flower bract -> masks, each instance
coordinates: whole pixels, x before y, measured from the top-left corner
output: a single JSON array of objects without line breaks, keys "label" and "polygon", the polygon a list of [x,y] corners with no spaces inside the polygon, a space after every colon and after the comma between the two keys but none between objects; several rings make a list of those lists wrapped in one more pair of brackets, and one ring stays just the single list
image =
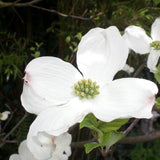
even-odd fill
[{"label": "flower bract", "polygon": [[125,66],[129,50],[126,43],[120,34],[119,30],[114,26],[105,29],[99,28],[91,29],[87,34],[83,36],[78,46],[77,57],[77,63],[78,69],[71,64],[55,57],[40,57],[33,60],[28,64],[25,70],[24,83],[21,99],[22,104],[28,112],[38,115],[32,124],[31,124],[27,139],[29,149],[32,150],[32,143],[28,143],[33,141],[35,137],[41,133],[45,132],[50,135],[58,136],[68,130],[73,125],[82,121],[85,116],[89,113],[93,113],[98,119],[107,122],[120,118],[128,118],[132,117],[141,118],[151,118],[152,114],[152,108],[155,102],[155,96],[158,91],[157,86],[152,82],[147,80],[135,78],[125,78],[113,80],[115,74]]},{"label": "flower bract", "polygon": [[151,27],[151,37],[150,37],[146,34],[145,30],[140,27],[136,26],[130,26],[125,29],[125,33],[124,33],[123,37],[127,43],[130,49],[131,49],[138,53],[143,54],[150,53],[148,57],[147,63],[147,67],[149,68],[151,72],[156,73],[157,71],[156,65],[157,65],[160,55],[160,18],[157,18],[154,22]]}]

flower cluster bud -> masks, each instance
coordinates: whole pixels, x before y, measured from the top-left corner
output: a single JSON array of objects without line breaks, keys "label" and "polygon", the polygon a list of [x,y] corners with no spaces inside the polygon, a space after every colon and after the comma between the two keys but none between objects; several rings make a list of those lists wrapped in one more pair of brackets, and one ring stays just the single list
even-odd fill
[{"label": "flower cluster bud", "polygon": [[160,41],[153,41],[150,45],[150,47],[152,47],[156,50],[160,50]]},{"label": "flower cluster bud", "polygon": [[86,98],[88,99],[93,98],[97,95],[99,94],[99,86],[95,83],[97,82],[92,82],[92,80],[90,79],[86,80],[84,79],[80,81],[79,80],[77,84],[74,84],[74,93],[80,97],[80,99]]}]

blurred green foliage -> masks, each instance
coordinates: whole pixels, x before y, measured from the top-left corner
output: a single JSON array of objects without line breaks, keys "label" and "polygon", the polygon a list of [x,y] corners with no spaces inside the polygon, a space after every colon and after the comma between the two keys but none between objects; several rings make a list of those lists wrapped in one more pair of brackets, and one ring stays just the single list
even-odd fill
[{"label": "blurred green foliage", "polygon": [[160,149],[159,151],[160,145],[160,140],[156,140],[155,142],[147,143],[142,143],[136,144],[134,148],[130,151],[131,160],[159,160],[160,158]]},{"label": "blurred green foliage", "polygon": [[14,32],[14,34],[2,32],[0,34],[0,72],[1,74],[0,81],[1,83],[5,80],[6,81],[8,81],[12,75],[14,78],[14,80],[17,76],[20,77],[22,76],[21,67],[22,66],[27,63],[27,58],[28,58],[26,50],[27,41],[24,38],[16,39],[16,35]]}]

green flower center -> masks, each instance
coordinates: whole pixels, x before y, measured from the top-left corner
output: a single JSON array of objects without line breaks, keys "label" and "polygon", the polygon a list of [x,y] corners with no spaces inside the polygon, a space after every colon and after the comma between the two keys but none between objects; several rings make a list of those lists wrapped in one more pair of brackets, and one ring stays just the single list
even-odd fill
[{"label": "green flower center", "polygon": [[95,96],[99,94],[99,86],[95,83],[97,82],[92,82],[92,80],[90,79],[86,80],[84,79],[80,81],[79,80],[77,84],[74,84],[74,93],[78,96],[81,98],[79,99],[88,98],[86,99],[95,98]]},{"label": "green flower center", "polygon": [[156,50],[160,50],[160,41],[153,41],[150,45],[150,47],[152,47]]}]

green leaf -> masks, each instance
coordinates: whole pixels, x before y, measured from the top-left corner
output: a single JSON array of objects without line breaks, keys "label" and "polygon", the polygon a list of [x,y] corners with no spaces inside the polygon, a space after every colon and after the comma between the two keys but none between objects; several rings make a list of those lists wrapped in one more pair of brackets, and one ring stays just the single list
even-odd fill
[{"label": "green leaf", "polygon": [[82,36],[82,35],[79,31],[79,34],[78,32],[76,36],[79,41],[81,40]]},{"label": "green leaf", "polygon": [[36,51],[35,53],[35,57],[39,57],[40,55],[40,51]]},{"label": "green leaf", "polygon": [[85,149],[87,154],[88,153],[95,148],[99,147],[103,147],[105,146],[107,151],[113,144],[114,144],[118,141],[124,136],[123,132],[119,132],[115,131],[118,130],[121,126],[127,122],[128,122],[128,119],[118,119],[108,123],[100,121],[97,121],[96,117],[92,114],[88,114],[83,120],[80,124],[80,128],[86,127],[92,129],[90,130],[94,130],[97,133],[98,143],[94,142],[94,143],[85,144]]},{"label": "green leaf", "polygon": [[87,154],[88,153],[94,149],[98,147],[105,147],[106,151],[114,144],[120,140],[122,138],[123,138],[124,135],[123,132],[112,131],[110,132],[101,134],[101,136],[99,136],[98,141],[98,143],[96,142],[89,143],[84,145],[85,146],[85,150]]},{"label": "green leaf", "polygon": [[69,46],[69,48],[72,52],[73,51],[73,47],[71,46]]},{"label": "green leaf", "polygon": [[97,120],[93,114],[88,114],[80,124],[80,129],[84,127],[86,127],[98,133],[98,136],[101,136],[103,134],[102,131],[97,128]]},{"label": "green leaf", "polygon": [[40,47],[39,46],[38,42],[35,42],[36,47]]},{"label": "green leaf", "polygon": [[79,47],[74,48],[73,52],[75,52],[79,49],[78,48]]},{"label": "green leaf", "polygon": [[119,141],[119,140],[123,138],[124,135],[123,132],[111,131],[111,132],[104,134],[104,139],[103,137],[104,140],[102,144],[101,145],[106,147],[106,151],[114,144]]},{"label": "green leaf", "polygon": [[30,49],[31,51],[35,51],[35,47],[31,47]]},{"label": "green leaf", "polygon": [[158,83],[160,84],[160,65],[158,65],[157,70],[158,68],[158,72],[154,74],[155,77]]},{"label": "green leaf", "polygon": [[35,58],[36,58],[40,56],[40,51],[36,51],[35,54],[30,54]]},{"label": "green leaf", "polygon": [[160,84],[160,72],[156,73],[154,75],[158,83]]},{"label": "green leaf", "polygon": [[66,55],[65,60],[67,63],[69,59],[69,55]]},{"label": "green leaf", "polygon": [[94,142],[93,143],[89,143],[84,145],[85,147],[85,152],[88,153],[94,149],[101,146],[99,145],[101,144]]},{"label": "green leaf", "polygon": [[69,43],[71,41],[71,37],[69,36],[67,36],[65,40],[66,43]]},{"label": "green leaf", "polygon": [[97,121],[96,117],[92,114],[88,114],[83,120],[80,124],[80,129],[84,127],[86,127],[91,128],[89,127],[95,125],[96,126],[97,125]]},{"label": "green leaf", "polygon": [[76,47],[78,46],[77,42],[72,42],[73,46]]},{"label": "green leaf", "polygon": [[159,96],[156,100],[156,106],[159,110],[160,108],[160,98]]},{"label": "green leaf", "polygon": [[114,130],[114,131],[118,130],[121,126],[128,122],[129,119],[118,119],[114,120],[110,122],[108,122],[98,121],[98,126],[97,126],[101,131],[105,132],[109,132]]}]

